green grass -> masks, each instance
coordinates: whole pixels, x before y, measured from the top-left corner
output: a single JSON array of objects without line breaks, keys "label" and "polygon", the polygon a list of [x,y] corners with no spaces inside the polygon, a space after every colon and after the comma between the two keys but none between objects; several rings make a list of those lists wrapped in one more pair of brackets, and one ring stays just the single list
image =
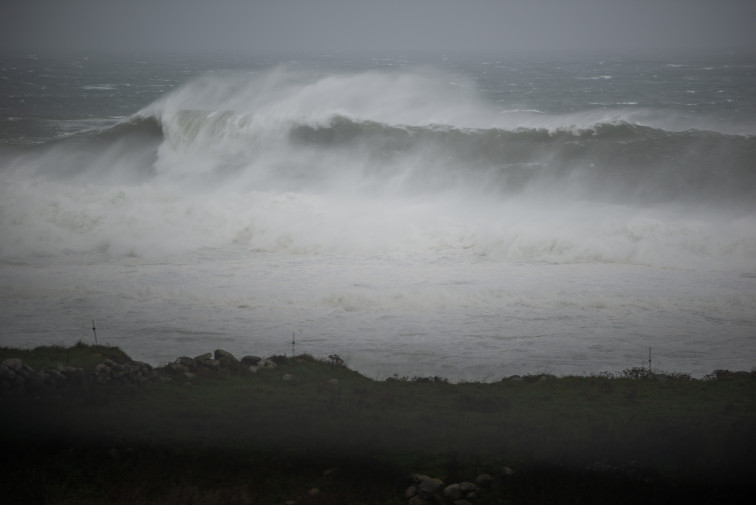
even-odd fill
[{"label": "green grass", "polygon": [[[40,398],[7,395],[0,398],[2,443],[16,470],[5,474],[0,496],[18,497],[5,503],[276,503],[302,496],[314,485],[325,491],[312,503],[401,503],[401,477],[415,471],[451,480],[469,480],[483,472],[496,473],[504,465],[515,468],[516,474],[479,503],[670,503],[682,498],[688,503],[727,502],[751,480],[756,442],[756,378],[751,374],[721,374],[702,380],[670,375],[665,381],[629,374],[612,377],[526,377],[521,381],[453,384],[431,379],[373,381],[341,365],[301,355],[293,359],[279,358],[279,368],[259,370],[256,374],[220,372],[197,378],[190,387],[179,374],[171,382],[142,386],[111,386],[107,391],[82,389]],[[39,348],[28,352],[0,348],[0,359],[19,357],[36,369],[62,362],[89,369],[106,357],[122,363],[129,359],[119,349],[80,344],[72,348]],[[337,477],[322,474],[328,468],[338,468]],[[293,375],[294,381],[283,381],[283,374]]]}]

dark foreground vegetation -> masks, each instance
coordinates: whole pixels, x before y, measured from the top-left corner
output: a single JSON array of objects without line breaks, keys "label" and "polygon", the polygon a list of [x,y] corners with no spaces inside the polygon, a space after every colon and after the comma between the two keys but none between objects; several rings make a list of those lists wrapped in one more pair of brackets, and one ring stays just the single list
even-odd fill
[{"label": "dark foreground vegetation", "polygon": [[544,375],[513,377],[494,383],[449,383],[439,378],[397,378],[376,382],[348,369],[336,355],[320,361],[309,356],[238,359],[221,351],[155,368],[134,362],[118,348],[79,344],[71,348],[45,347],[32,350],[0,349],[0,424],[3,469],[0,475],[0,503],[7,504],[343,504],[586,504],[753,503],[756,448],[756,377],[753,373],[717,371],[701,380],[678,374],[653,374],[638,368],[614,375],[560,378]]}]

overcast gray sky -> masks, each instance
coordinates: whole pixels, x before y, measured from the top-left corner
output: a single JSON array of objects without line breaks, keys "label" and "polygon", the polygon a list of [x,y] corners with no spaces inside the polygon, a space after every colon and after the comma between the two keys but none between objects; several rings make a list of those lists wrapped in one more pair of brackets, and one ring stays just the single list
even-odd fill
[{"label": "overcast gray sky", "polygon": [[262,53],[276,51],[363,51],[384,52],[437,50],[503,52],[574,50],[626,51],[640,49],[717,49],[734,48],[756,50],[756,0],[325,0],[1,0],[0,5],[0,43],[5,51],[78,50],[165,51]]}]

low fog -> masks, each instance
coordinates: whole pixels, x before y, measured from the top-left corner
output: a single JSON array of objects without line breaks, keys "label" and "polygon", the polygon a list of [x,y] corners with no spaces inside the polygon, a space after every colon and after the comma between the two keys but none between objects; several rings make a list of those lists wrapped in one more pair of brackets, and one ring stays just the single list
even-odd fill
[{"label": "low fog", "polygon": [[280,52],[415,52],[442,51],[475,52],[539,52],[562,51],[597,52],[736,50],[756,49],[756,33],[752,25],[756,15],[756,3],[751,0],[639,0],[632,2],[613,0],[523,0],[495,1],[427,0],[384,0],[380,2],[357,2],[350,0],[282,0],[277,2],[232,0],[205,1],[195,0],[138,0],[106,2],[99,0],[5,0],[0,8],[0,48],[6,52],[44,51],[273,53]]}]

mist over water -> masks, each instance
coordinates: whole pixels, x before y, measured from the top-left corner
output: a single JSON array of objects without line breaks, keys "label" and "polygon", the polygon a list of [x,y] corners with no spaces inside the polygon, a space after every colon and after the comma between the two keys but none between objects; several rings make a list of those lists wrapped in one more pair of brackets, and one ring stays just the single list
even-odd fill
[{"label": "mist over water", "polygon": [[[428,374],[477,379],[532,372],[587,373],[645,365],[649,346],[657,350],[660,367],[699,374],[718,368],[751,368],[756,332],[756,141],[753,117],[724,99],[717,115],[707,105],[674,109],[664,92],[650,99],[644,86],[629,94],[608,85],[624,67],[588,72],[577,64],[553,79],[577,81],[559,97],[545,84],[539,96],[513,101],[509,91],[548,71],[500,66],[497,81],[486,68],[402,65],[334,70],[312,64],[202,73],[123,116],[104,117],[19,153],[19,141],[6,135],[0,190],[0,215],[3,343],[25,345],[76,341],[93,318],[100,321],[98,333],[142,360],[157,362],[222,347],[237,353],[282,353],[295,333],[300,351],[322,356],[336,352],[370,376]],[[120,84],[81,84],[85,94],[113,92]],[[717,82],[716,95],[737,95],[738,87]],[[599,88],[577,102],[572,90]]]}]

